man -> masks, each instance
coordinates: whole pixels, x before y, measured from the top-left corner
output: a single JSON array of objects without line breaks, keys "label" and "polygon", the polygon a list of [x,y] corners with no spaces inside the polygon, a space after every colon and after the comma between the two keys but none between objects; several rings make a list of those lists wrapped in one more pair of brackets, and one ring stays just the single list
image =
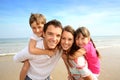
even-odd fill
[{"label": "man", "polygon": [[[28,59],[30,64],[30,67],[27,73],[26,80],[28,79],[29,80],[49,80],[49,76],[51,72],[54,68],[59,59],[60,59],[62,52],[59,50],[56,51],[54,56],[50,57],[47,55],[34,55],[29,53],[28,50],[28,46],[27,48],[18,53],[14,56],[14,60],[18,62],[20,62],[24,61]],[[37,43],[36,47],[42,49],[55,49],[58,45],[59,44],[62,32],[62,26],[60,22],[56,20],[52,20],[50,21],[44,25],[43,33],[43,37],[45,38],[42,39],[37,41]]]}]

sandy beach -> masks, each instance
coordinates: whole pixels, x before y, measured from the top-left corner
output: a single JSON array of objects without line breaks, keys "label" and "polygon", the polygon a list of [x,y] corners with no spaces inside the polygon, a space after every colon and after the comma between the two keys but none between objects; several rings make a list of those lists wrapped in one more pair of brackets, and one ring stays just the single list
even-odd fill
[{"label": "sandy beach", "polygon": [[[99,77],[99,80],[119,80],[120,71],[119,67],[120,69],[120,53],[119,55],[120,51],[120,47],[112,47],[108,48],[100,49],[99,50],[102,56],[101,63],[101,73]],[[9,55],[1,55],[0,58],[0,80],[19,80],[19,73],[21,69],[22,65],[22,63],[15,63],[13,60],[13,54]],[[67,80],[67,71],[65,66],[61,58],[59,62],[56,66],[56,67],[52,73],[52,75],[51,75],[53,79],[54,80]]]}]

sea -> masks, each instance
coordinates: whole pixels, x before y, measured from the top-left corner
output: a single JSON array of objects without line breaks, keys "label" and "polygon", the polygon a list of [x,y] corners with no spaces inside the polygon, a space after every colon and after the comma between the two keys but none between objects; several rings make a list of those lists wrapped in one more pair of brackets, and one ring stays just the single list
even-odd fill
[{"label": "sea", "polygon": [[[0,39],[0,54],[5,54],[16,53],[20,51],[27,46],[28,46],[29,40],[29,38],[5,38],[3,39],[4,38]],[[97,48],[103,48],[116,47],[120,47],[120,36],[92,36],[92,38]]]}]

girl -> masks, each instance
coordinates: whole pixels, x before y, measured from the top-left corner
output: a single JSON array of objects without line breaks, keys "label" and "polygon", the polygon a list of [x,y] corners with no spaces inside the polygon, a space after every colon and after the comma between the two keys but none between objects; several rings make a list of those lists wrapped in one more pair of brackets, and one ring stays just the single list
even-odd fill
[{"label": "girl", "polygon": [[92,40],[90,36],[90,34],[89,30],[85,27],[79,27],[75,32],[75,36],[76,46],[80,48],[84,48],[86,51],[85,57],[87,61],[88,65],[88,67],[92,73],[93,73],[95,77],[98,77],[100,73],[100,55],[98,51],[95,46],[95,45]]},{"label": "girl", "polygon": [[[84,49],[77,49],[77,52],[75,48],[74,50],[75,47],[73,46],[74,40],[74,28],[73,30],[71,26],[66,26],[63,30],[61,41],[61,46],[63,50],[63,54],[62,57],[67,68],[69,77],[68,76],[68,80],[79,80],[81,76],[84,80],[92,80],[93,76],[92,78],[91,72],[88,68],[87,66],[87,62],[84,57],[83,54],[85,54],[85,53]],[[75,51],[74,54],[71,54],[71,51],[73,50]],[[77,57],[78,55],[80,57]],[[75,56],[76,54],[77,56]]]}]

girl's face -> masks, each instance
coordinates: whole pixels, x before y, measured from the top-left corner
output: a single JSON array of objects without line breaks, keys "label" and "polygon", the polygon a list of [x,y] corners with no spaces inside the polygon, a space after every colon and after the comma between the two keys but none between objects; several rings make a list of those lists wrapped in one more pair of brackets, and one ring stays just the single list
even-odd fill
[{"label": "girl's face", "polygon": [[75,42],[76,40],[76,45],[79,47],[83,47],[88,44],[88,43],[90,40],[90,38],[89,37],[85,37],[81,34],[80,34],[76,37]]},{"label": "girl's face", "polygon": [[61,45],[64,51],[65,50],[69,50],[71,47],[74,41],[74,37],[71,33],[67,31],[63,31],[61,41]]}]

